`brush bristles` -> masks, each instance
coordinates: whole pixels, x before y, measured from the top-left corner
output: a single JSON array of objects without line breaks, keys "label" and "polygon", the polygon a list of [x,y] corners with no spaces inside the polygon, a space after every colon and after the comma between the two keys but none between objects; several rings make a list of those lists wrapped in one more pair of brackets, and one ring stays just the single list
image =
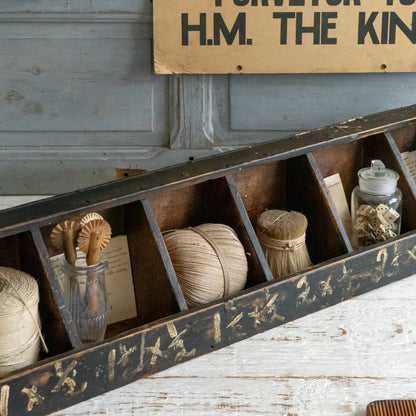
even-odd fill
[{"label": "brush bristles", "polygon": [[[305,234],[308,223],[306,217],[301,213],[294,211],[269,210],[262,213],[257,220],[257,232],[273,239],[278,240],[293,240],[297,239]],[[278,279],[289,274],[303,270],[312,265],[308,252],[306,244],[303,244],[300,248],[294,249],[289,249],[273,248],[262,244],[261,238],[259,238],[264,253],[274,278]]]}]

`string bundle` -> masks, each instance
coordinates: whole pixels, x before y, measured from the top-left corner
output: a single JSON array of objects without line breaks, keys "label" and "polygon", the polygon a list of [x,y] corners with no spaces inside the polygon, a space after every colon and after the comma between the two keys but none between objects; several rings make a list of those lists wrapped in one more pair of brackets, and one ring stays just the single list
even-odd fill
[{"label": "string bundle", "polygon": [[246,286],[248,266],[244,248],[233,229],[223,224],[214,224],[208,223],[192,228],[171,230],[164,233],[164,240],[180,285],[186,301],[190,307],[204,304],[238,292]]},{"label": "string bundle", "polygon": [[[7,267],[0,267],[0,375],[24,367],[37,361],[40,347],[40,338],[44,343],[40,330],[40,322],[38,310],[39,295],[37,282],[33,277],[23,272]],[[47,351],[45,344],[43,348]]]},{"label": "string bundle", "polygon": [[296,211],[268,210],[260,214],[257,220],[257,235],[274,278],[277,279],[286,275],[303,270],[312,265],[305,241],[308,222],[306,217],[302,214]]}]

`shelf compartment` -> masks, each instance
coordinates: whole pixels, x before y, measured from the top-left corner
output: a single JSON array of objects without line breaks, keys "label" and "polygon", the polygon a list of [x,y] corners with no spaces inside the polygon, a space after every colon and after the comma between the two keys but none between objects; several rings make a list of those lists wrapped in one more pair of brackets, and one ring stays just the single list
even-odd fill
[{"label": "shelf compartment", "polygon": [[[34,240],[30,232],[26,232],[0,239],[0,266],[9,267],[25,272],[32,276],[36,279],[39,290],[39,313],[41,324],[41,331],[49,351],[50,352],[46,353],[41,348],[38,362],[42,360],[70,350],[72,349],[72,344],[64,321],[61,316],[59,299],[57,300],[50,286],[46,270]],[[15,373],[22,370],[18,370],[13,373]]]},{"label": "shelf compartment", "polygon": [[246,252],[248,264],[247,288],[269,281],[268,273],[264,268],[264,263],[259,258],[259,251],[254,247],[247,228],[247,221],[245,221],[245,213],[239,205],[227,179],[223,177],[174,190],[159,193],[148,198],[161,231],[191,227],[206,223],[220,223],[230,226],[236,233]]},{"label": "shelf compartment", "polygon": [[[97,211],[110,225],[112,229],[112,238],[125,235],[127,237],[134,290],[134,294],[136,305],[136,317],[109,324],[106,331],[105,338],[106,339],[142,325],[181,311],[180,304],[182,300],[178,298],[170,282],[168,273],[158,247],[157,237],[155,233],[155,226],[150,224],[151,219],[148,215],[144,205],[141,201],[131,203]],[[62,253],[53,247],[50,240],[50,233],[56,224],[51,224],[42,228],[41,232],[46,249],[46,256],[54,256]],[[66,314],[67,309],[64,305],[62,312],[67,324],[71,325],[71,316]],[[71,220],[79,221],[88,211],[75,216],[70,216]],[[51,275],[55,274],[52,269]],[[152,279],[147,278],[152,275]],[[74,345],[79,346],[79,342]]]},{"label": "shelf compartment", "polygon": [[362,168],[370,166],[372,160],[377,159],[381,160],[387,167],[397,172],[400,176],[398,183],[399,188],[403,194],[403,212],[401,234],[416,229],[416,216],[413,215],[416,209],[416,199],[410,187],[405,173],[402,166],[389,141],[385,134],[377,134],[365,138],[340,144],[325,147],[314,152],[313,155],[324,177],[339,173],[344,189],[349,207],[351,207],[351,195],[353,190],[358,184],[358,171]]},{"label": "shelf compartment", "polygon": [[308,223],[306,234],[306,243],[313,264],[318,264],[346,253],[349,251],[346,242],[337,226],[337,222],[330,209],[320,183],[305,155],[289,159],[260,165],[239,170],[233,174],[237,187],[254,228],[256,227],[256,221],[258,216],[267,209],[294,210],[302,213],[307,217]]},{"label": "shelf compartment", "polygon": [[416,151],[416,123],[410,123],[405,126],[390,131],[389,133],[393,138],[397,145],[401,153],[408,151]]},{"label": "shelf compartment", "polygon": [[409,169],[401,153],[408,152],[416,152],[416,125],[412,124],[412,125],[393,130],[390,132],[386,132],[385,134],[403,172],[406,180],[411,188],[414,195],[416,195],[416,181],[414,178],[414,166]]}]

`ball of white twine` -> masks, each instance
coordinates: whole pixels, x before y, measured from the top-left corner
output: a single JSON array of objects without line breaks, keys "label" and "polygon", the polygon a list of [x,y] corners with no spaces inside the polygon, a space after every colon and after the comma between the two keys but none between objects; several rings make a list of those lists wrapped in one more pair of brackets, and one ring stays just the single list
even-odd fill
[{"label": "ball of white twine", "polygon": [[16,370],[31,364],[37,361],[39,353],[41,336],[40,327],[40,320],[38,310],[38,304],[39,300],[38,287],[36,280],[30,275],[12,268],[4,267],[0,267],[0,375]]},{"label": "ball of white twine", "polygon": [[235,293],[243,289],[246,285],[248,266],[244,248],[233,229],[223,224],[203,224],[193,228],[173,230],[164,233],[164,240],[167,248],[176,274],[186,301],[190,307],[207,303]]}]

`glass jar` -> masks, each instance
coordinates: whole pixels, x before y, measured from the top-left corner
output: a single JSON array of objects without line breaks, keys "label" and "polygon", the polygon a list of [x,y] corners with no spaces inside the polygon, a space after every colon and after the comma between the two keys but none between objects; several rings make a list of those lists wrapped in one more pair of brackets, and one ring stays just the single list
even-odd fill
[{"label": "glass jar", "polygon": [[384,164],[379,160],[372,160],[370,168],[363,168],[358,173],[359,181],[359,185],[353,190],[351,198],[351,212],[353,228],[353,247],[356,249],[389,239],[398,235],[400,232],[402,213],[402,193],[397,187],[397,182],[399,178],[398,174],[392,170],[386,169]]},{"label": "glass jar", "polygon": [[81,253],[77,259],[75,265],[68,264],[64,258],[61,264],[61,271],[67,281],[67,288],[64,294],[66,301],[68,307],[77,328],[80,339],[84,343],[93,342],[103,340],[106,328],[109,309],[105,278],[105,273],[108,268],[108,261],[102,257],[97,264],[87,266],[85,254]]}]

